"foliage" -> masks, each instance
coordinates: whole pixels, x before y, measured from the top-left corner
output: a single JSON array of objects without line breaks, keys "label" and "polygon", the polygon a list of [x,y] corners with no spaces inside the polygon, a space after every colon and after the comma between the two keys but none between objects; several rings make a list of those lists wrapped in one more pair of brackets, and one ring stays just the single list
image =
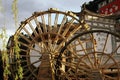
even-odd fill
[{"label": "foliage", "polygon": [[18,69],[16,75],[15,80],[22,80],[23,78],[23,70],[21,66],[20,53],[19,55],[20,51],[19,45],[20,45],[18,41],[18,36],[15,35],[14,38],[14,50],[15,56],[17,60],[17,65]]},{"label": "foliage", "polygon": [[[14,42],[15,46],[14,44],[14,50],[15,56],[17,60],[17,64],[18,68],[16,75],[15,80],[22,80],[23,76],[23,70],[21,66],[21,62],[19,53],[20,51],[18,39],[18,36],[14,36]],[[17,4],[18,0],[13,0],[12,6],[12,10],[14,17],[15,25],[18,29],[18,9]]]},{"label": "foliage", "polygon": [[2,4],[2,0],[0,0],[0,11],[1,13],[3,9]]},{"label": "foliage", "polygon": [[4,76],[4,80],[7,80],[8,78],[8,74],[10,74],[9,67],[9,60],[6,48],[6,44],[7,40],[6,42],[7,39],[6,30],[5,26],[3,29],[2,27],[2,33],[0,34],[0,38],[2,42],[2,58],[4,71],[3,76]]},{"label": "foliage", "polygon": [[[9,68],[10,64],[9,66],[9,60],[6,48],[7,42],[6,44],[7,40],[7,37],[5,25],[5,16],[4,17],[4,26],[1,30],[0,36],[0,40],[2,45],[1,48],[2,46],[1,50],[2,60],[2,65],[4,69],[2,70],[4,70],[3,75],[4,80],[8,80],[8,76],[10,73]],[[5,12],[3,12],[3,8],[2,1],[3,0],[0,0],[0,12],[2,12],[5,14]]]},{"label": "foliage", "polygon": [[[7,47],[7,38],[6,29],[4,25],[4,28],[3,27],[1,31],[2,31],[0,34],[0,39],[2,43],[2,55],[3,67],[4,71],[3,76],[4,74],[4,80],[8,80],[8,76],[10,73],[9,69],[10,65],[9,62],[9,57],[7,56],[9,56],[7,52],[6,45]],[[19,51],[20,53],[19,44],[17,40],[19,38],[16,36],[14,36],[14,44],[15,42],[14,49],[14,54],[16,55],[14,55],[17,59],[17,63],[18,69],[16,75],[15,80],[22,80],[23,76],[23,70],[20,63],[21,62],[20,59]],[[15,26],[18,27],[18,9],[17,4],[18,0],[13,0],[12,7],[13,17],[14,15]],[[3,11],[2,0],[0,0],[0,12],[2,12]],[[4,14],[4,19],[5,21],[5,17],[6,17]],[[4,23],[5,26],[6,23]]]},{"label": "foliage", "polygon": [[15,26],[18,27],[18,9],[17,4],[18,0],[13,0],[12,7],[12,11],[14,16]]}]

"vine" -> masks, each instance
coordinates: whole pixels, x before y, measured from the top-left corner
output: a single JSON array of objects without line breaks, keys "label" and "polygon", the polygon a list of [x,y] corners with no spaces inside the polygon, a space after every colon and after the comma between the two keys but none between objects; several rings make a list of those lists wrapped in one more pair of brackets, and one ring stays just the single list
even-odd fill
[{"label": "vine", "polygon": [[18,27],[18,9],[17,4],[18,0],[13,0],[12,6],[12,10],[14,17],[13,17],[15,22],[15,26]]},{"label": "vine", "polygon": [[2,4],[2,0],[0,0],[0,12],[4,11],[3,10]]},{"label": "vine", "polygon": [[[16,63],[17,67],[17,70],[18,68],[16,75],[15,80],[22,80],[23,78],[23,70],[21,66],[21,62],[19,53],[20,53],[19,43],[18,40],[18,36],[15,35],[14,38],[14,50],[15,56],[17,60],[17,65]],[[18,7],[17,6],[18,0],[13,0],[12,6],[12,10],[14,17],[13,16],[15,23],[15,25],[18,29]]]},{"label": "vine", "polygon": [[15,41],[14,46],[14,51],[17,62],[17,64],[16,64],[18,69],[16,75],[15,80],[22,80],[23,78],[23,68],[21,66],[20,53],[19,55],[20,51],[19,45],[20,45],[18,41],[18,36],[15,35],[14,38],[14,43]]},{"label": "vine", "polygon": [[10,74],[9,67],[10,66],[9,63],[9,59],[6,47],[7,43],[7,38],[9,37],[7,37],[5,24],[6,20],[5,19],[6,19],[5,14],[5,9],[3,12],[3,9],[2,0],[0,0],[0,12],[2,12],[4,14],[4,25],[2,29],[1,28],[0,39],[2,47],[1,45],[2,48],[1,49],[2,60],[3,74],[3,78],[4,80],[8,80],[8,75]]},{"label": "vine", "polygon": [[[0,38],[2,42],[2,52],[1,50],[2,54],[2,58],[4,73],[3,74],[4,80],[8,80],[8,75],[10,74],[9,67],[10,67],[8,55],[6,47],[7,47],[6,42],[7,44],[7,37],[5,25],[3,29],[2,27],[2,31],[0,35]],[[19,52],[20,52],[19,45],[18,40],[17,42],[18,37],[16,36],[14,36],[14,55],[15,53],[14,57],[15,56],[17,60],[17,68],[18,66],[17,70],[18,68],[15,79],[13,80],[22,80],[23,78],[23,70],[21,66],[21,64]],[[17,0],[14,0],[12,4],[12,10],[13,14],[14,18],[13,16],[15,22],[15,26],[18,27],[18,13],[17,4]],[[2,0],[0,0],[0,11],[1,13],[3,9],[2,4]],[[5,15],[4,16],[5,18]],[[5,20],[4,21],[5,23]]]},{"label": "vine", "polygon": [[4,80],[8,80],[8,76],[10,73],[9,68],[10,64],[9,66],[9,60],[6,48],[7,43],[6,45],[7,39],[6,28],[4,28],[6,27],[2,28],[2,33],[0,34],[0,38],[2,42],[2,59],[4,71],[3,74]]}]

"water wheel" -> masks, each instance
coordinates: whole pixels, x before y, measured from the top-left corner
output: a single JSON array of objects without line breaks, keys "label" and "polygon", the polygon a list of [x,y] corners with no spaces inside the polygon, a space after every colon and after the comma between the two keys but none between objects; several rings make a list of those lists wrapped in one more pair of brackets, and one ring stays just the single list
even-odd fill
[{"label": "water wheel", "polygon": [[[45,80],[49,79],[50,80],[54,80],[54,76],[55,72],[54,73],[55,67],[54,67],[56,59],[55,61],[57,55],[59,55],[59,52],[61,49],[65,44],[65,42],[69,41],[74,34],[81,28],[81,24],[77,18],[71,13],[73,12],[64,12],[52,9],[47,10],[49,11],[36,12],[30,17],[21,23],[20,27],[17,30],[13,37],[14,39],[15,37],[19,44],[20,53],[19,51],[20,58],[20,63],[23,69],[23,80]],[[14,40],[12,42],[13,49],[12,46],[9,51],[10,51],[11,60],[10,58],[12,76],[15,77],[16,74],[15,74],[18,68],[18,60],[16,59],[16,55],[13,48],[15,47]]]},{"label": "water wheel", "polygon": [[65,47],[63,47],[59,56],[58,57],[57,63],[60,63],[56,66],[57,68],[56,75],[57,80],[120,80],[120,54],[119,56],[120,50],[120,43],[117,42],[120,41],[120,36],[114,33],[109,31],[99,30],[92,30],[90,31],[84,32],[79,34],[73,38],[68,42],[66,43]]}]

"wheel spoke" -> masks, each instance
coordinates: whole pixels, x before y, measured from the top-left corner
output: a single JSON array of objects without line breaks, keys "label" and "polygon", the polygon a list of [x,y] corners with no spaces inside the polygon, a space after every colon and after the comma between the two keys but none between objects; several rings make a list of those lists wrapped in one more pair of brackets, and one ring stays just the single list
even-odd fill
[{"label": "wheel spoke", "polygon": [[58,26],[58,20],[59,14],[56,14],[55,16],[54,27],[56,30]]},{"label": "wheel spoke", "polygon": [[35,19],[34,17],[34,20],[37,26],[36,28],[38,29],[39,34],[42,34],[43,33],[42,30],[41,24],[36,17]]},{"label": "wheel spoke", "polygon": [[83,49],[85,54],[87,57],[87,58],[89,61],[92,67],[94,68],[94,66],[90,57],[88,57],[90,56],[86,54],[88,54],[86,50],[80,40],[79,38],[78,40],[79,44],[80,44],[82,49]]},{"label": "wheel spoke", "polygon": [[67,27],[65,24],[65,29],[63,33],[61,34],[64,36],[68,33],[70,28],[72,27],[74,19],[72,18],[67,25]]},{"label": "wheel spoke", "polygon": [[29,25],[35,37],[39,36],[38,35],[38,34],[35,29],[34,29],[32,24],[30,23],[32,22],[28,22]]},{"label": "wheel spoke", "polygon": [[22,73],[25,75],[29,74],[29,72],[30,74],[29,69],[24,69],[26,70]]},{"label": "wheel spoke", "polygon": [[59,29],[58,32],[58,34],[60,34],[64,28],[63,29],[65,22],[66,24],[67,16],[65,14],[64,16]]},{"label": "wheel spoke", "polygon": [[108,40],[109,38],[109,34],[107,34],[105,41],[103,48],[103,51],[101,52],[104,52],[107,45]]},{"label": "wheel spoke", "polygon": [[48,30],[50,33],[52,29],[51,22],[51,13],[49,13],[48,16]]},{"label": "wheel spoke", "polygon": [[26,36],[21,33],[19,33],[19,36],[25,40],[29,43],[32,43],[32,41],[30,41],[30,39],[26,37]]},{"label": "wheel spoke", "polygon": [[44,33],[47,32],[47,29],[45,21],[44,15],[41,15],[42,25],[44,26],[42,26]]},{"label": "wheel spoke", "polygon": [[24,26],[23,29],[31,39],[35,42],[36,42],[36,41],[32,35],[31,33],[30,35],[30,33]]}]

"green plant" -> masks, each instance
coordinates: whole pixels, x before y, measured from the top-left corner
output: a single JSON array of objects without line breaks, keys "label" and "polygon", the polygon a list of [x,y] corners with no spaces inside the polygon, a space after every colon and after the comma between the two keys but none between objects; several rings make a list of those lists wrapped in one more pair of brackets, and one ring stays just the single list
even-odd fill
[{"label": "green plant", "polygon": [[21,66],[20,53],[19,55],[20,51],[19,45],[20,45],[18,41],[18,36],[14,36],[14,54],[17,60],[17,67],[18,69],[16,75],[15,80],[22,80],[23,78],[23,70]]},{"label": "green plant", "polygon": [[12,10],[14,17],[13,17],[15,22],[15,26],[18,27],[18,9],[17,4],[18,0],[13,0],[12,6]]},{"label": "green plant", "polygon": [[[18,39],[18,36],[14,36],[14,54],[17,60],[17,67],[18,69],[16,75],[15,80],[22,80],[23,78],[23,70],[21,66],[21,62],[19,53],[20,51]],[[14,17],[15,25],[17,29],[18,27],[18,7],[17,6],[18,0],[13,0],[12,6],[12,10]]]},{"label": "green plant", "polygon": [[2,59],[4,71],[3,76],[4,76],[4,80],[8,80],[8,76],[10,73],[9,68],[10,64],[9,66],[9,60],[6,47],[7,43],[6,45],[7,39],[6,29],[7,28],[3,27],[0,35],[0,38],[2,42]]}]

